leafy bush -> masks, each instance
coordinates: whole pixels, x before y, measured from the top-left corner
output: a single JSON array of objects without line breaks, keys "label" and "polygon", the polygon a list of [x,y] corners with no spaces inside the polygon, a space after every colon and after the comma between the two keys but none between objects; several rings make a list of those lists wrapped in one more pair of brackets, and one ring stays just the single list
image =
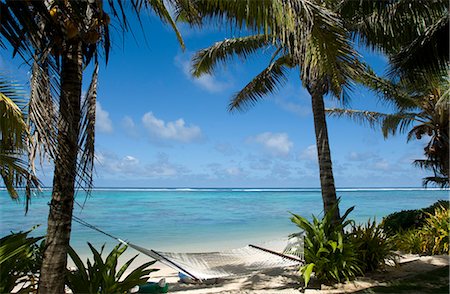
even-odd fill
[{"label": "leafy bush", "polygon": [[312,272],[314,269],[315,277],[322,282],[337,282],[354,278],[358,274],[362,274],[361,265],[353,244],[344,235],[343,230],[351,221],[344,221],[346,217],[353,209],[353,207],[348,210],[337,224],[332,223],[332,216],[336,207],[326,213],[322,220],[314,216],[312,223],[300,216],[293,214],[292,220],[295,224],[306,232],[305,241],[305,258],[306,264],[300,268],[300,272],[307,287]]},{"label": "leafy bush", "polygon": [[433,214],[427,212],[427,217],[425,220],[425,224],[421,230],[420,230],[419,234],[423,236],[423,240],[421,246],[422,252],[429,254],[442,254],[449,253],[449,236],[450,224],[449,220],[450,214],[450,210],[442,206],[437,208],[436,208]]},{"label": "leafy bush", "polygon": [[394,246],[392,242],[384,233],[381,227],[377,225],[375,220],[370,222],[370,218],[366,225],[352,225],[352,228],[348,235],[351,241],[354,245],[357,253],[357,257],[362,263],[362,269],[364,272],[376,270],[381,266],[383,266],[390,261],[396,262],[396,256],[393,252]]},{"label": "leafy bush", "polygon": [[427,208],[415,210],[405,210],[398,212],[393,213],[383,218],[381,225],[385,233],[391,236],[403,231],[407,231],[411,229],[418,229],[422,227],[425,223],[425,219],[427,218],[427,213],[433,214],[436,208],[440,207],[449,208],[449,200],[439,200]]},{"label": "leafy bush", "polygon": [[148,269],[155,261],[148,262],[135,269],[125,277],[123,277],[125,272],[138,255],[135,256],[129,260],[117,271],[118,259],[127,248],[127,246],[119,244],[110,252],[105,261],[101,258],[104,248],[103,244],[99,253],[89,242],[88,244],[93,254],[93,263],[88,259],[86,268],[81,259],[73,249],[69,247],[69,255],[75,264],[77,271],[67,271],[67,286],[71,289],[73,293],[129,293],[130,289],[136,286],[141,285],[146,283],[148,276],[151,272],[156,271],[156,269]]},{"label": "leafy bush", "polygon": [[442,254],[449,253],[449,232],[450,228],[449,219],[449,209],[443,206],[434,209],[434,213],[428,213],[424,214],[427,216],[424,220],[424,226],[420,229],[413,229],[403,232],[399,232],[395,237],[395,245],[397,250],[407,253],[422,254]]},{"label": "leafy bush", "polygon": [[405,253],[419,254],[423,252],[422,251],[421,246],[423,242],[423,235],[419,234],[419,230],[415,229],[410,229],[410,230],[398,232],[393,238],[393,243],[395,249]]},{"label": "leafy bush", "polygon": [[40,269],[42,261],[42,247],[38,246],[36,243],[44,237],[28,237],[28,235],[32,230],[25,232],[13,233],[0,239],[0,293],[10,293],[16,286],[21,284],[24,286],[19,292],[27,293],[31,292],[37,286],[37,274]]}]

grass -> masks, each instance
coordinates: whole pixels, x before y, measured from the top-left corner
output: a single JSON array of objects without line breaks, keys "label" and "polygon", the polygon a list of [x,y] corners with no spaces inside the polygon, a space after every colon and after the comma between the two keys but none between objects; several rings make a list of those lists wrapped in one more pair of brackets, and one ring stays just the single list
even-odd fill
[{"label": "grass", "polygon": [[449,293],[449,268],[448,266],[440,268],[405,279],[395,281],[390,283],[386,286],[379,286],[364,290],[356,292],[361,294],[378,293],[445,293]]}]

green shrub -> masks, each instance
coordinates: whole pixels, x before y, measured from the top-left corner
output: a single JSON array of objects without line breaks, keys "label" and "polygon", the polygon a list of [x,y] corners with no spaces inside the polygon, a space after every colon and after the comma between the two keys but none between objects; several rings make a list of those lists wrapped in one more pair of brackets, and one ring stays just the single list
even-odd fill
[{"label": "green shrub", "polygon": [[[37,277],[42,261],[42,247],[38,246],[36,243],[44,237],[27,237],[31,230],[26,232],[13,233],[0,239],[0,293],[10,293],[18,285],[22,284],[24,286],[19,292],[28,293],[37,287]],[[23,283],[28,282],[27,285]]]},{"label": "green shrub", "polygon": [[425,223],[425,219],[427,218],[427,213],[434,213],[435,209],[439,207],[449,208],[449,200],[439,200],[427,208],[415,210],[405,210],[398,212],[393,213],[387,216],[382,220],[381,225],[385,233],[391,236],[403,231],[407,231],[411,229],[418,229],[422,227]]},{"label": "green shrub", "polygon": [[362,274],[361,265],[358,259],[353,243],[346,238],[343,232],[344,227],[348,225],[351,221],[344,221],[346,217],[353,209],[353,207],[348,210],[337,224],[332,223],[332,217],[335,207],[325,215],[321,221],[314,215],[312,223],[300,216],[293,214],[292,220],[295,224],[306,232],[304,243],[305,245],[305,258],[306,264],[300,268],[300,273],[307,287],[312,271],[314,271],[316,278],[321,282],[338,282],[354,278],[357,274]]},{"label": "green shrub", "polygon": [[125,277],[122,277],[130,265],[135,259],[137,255],[129,260],[117,271],[118,259],[123,252],[128,248],[119,243],[109,254],[104,261],[102,255],[104,248],[104,244],[99,253],[89,242],[88,244],[93,254],[93,262],[87,259],[87,269],[77,254],[72,248],[69,248],[69,255],[75,264],[77,271],[67,271],[67,286],[71,289],[73,293],[90,293],[94,294],[101,293],[129,293],[130,289],[136,286],[141,285],[146,283],[148,276],[151,272],[156,271],[156,269],[148,269],[155,261],[148,262],[135,269]]},{"label": "green shrub", "polygon": [[449,236],[450,224],[449,220],[450,214],[450,210],[442,206],[437,208],[436,208],[433,214],[427,212],[427,217],[425,220],[425,224],[418,234],[422,235],[422,241],[421,248],[423,253],[430,254],[449,254]]},{"label": "green shrub", "polygon": [[396,248],[398,250],[406,253],[423,254],[449,254],[449,232],[450,228],[449,219],[449,209],[443,206],[440,207],[435,208],[433,213],[425,213],[426,217],[424,220],[424,224],[421,229],[413,229],[406,231],[397,233],[394,239]]},{"label": "green shrub", "polygon": [[418,254],[422,253],[421,245],[423,242],[423,236],[420,234],[418,229],[410,229],[410,230],[398,232],[393,238],[394,248],[399,251],[406,253]]},{"label": "green shrub", "polygon": [[352,225],[352,228],[348,235],[356,250],[358,259],[362,262],[362,270],[366,272],[375,270],[384,265],[389,261],[396,262],[396,254],[393,253],[394,245],[390,239],[384,233],[382,228],[376,224],[376,220],[372,221],[369,219],[366,225]]}]

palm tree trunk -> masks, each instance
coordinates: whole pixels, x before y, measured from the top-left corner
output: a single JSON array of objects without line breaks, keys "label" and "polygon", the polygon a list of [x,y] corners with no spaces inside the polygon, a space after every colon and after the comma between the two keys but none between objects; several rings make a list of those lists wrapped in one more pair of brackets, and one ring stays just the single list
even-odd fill
[{"label": "palm tree trunk", "polygon": [[61,77],[61,87],[58,132],[58,147],[54,173],[52,197],[48,219],[46,243],[40,277],[39,293],[64,293],[65,275],[67,260],[67,251],[70,239],[76,175],[76,171],[80,117],[80,103],[82,84],[82,65],[81,42],[75,40],[66,44],[65,53],[62,58]]},{"label": "palm tree trunk", "polygon": [[[337,202],[336,192],[332,168],[332,165],[327,127],[325,116],[325,110],[323,97],[324,95],[324,88],[320,83],[316,83],[314,87],[308,89],[311,96],[315,131],[318,156],[318,160],[320,173],[320,179],[322,196],[325,213],[329,211]],[[337,222],[340,217],[339,209],[337,206],[333,218],[333,222]]]}]

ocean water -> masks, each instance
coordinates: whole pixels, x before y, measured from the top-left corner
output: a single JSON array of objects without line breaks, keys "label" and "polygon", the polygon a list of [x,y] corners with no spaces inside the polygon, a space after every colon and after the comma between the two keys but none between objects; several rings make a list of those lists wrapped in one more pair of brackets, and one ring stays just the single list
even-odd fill
[{"label": "ocean water", "polygon": [[[77,194],[74,215],[95,226],[117,237],[148,248],[165,251],[194,251],[217,250],[243,246],[249,243],[260,243],[281,238],[298,231],[295,225],[289,219],[291,212],[310,218],[312,214],[318,215],[322,213],[322,203],[320,190],[316,189],[95,189],[87,199],[81,191]],[[375,218],[380,222],[382,217],[399,210],[423,208],[441,199],[449,199],[449,192],[445,190],[404,188],[400,189],[338,189],[338,195],[341,199],[341,213],[351,206],[355,206],[355,210],[348,217],[360,223]],[[0,191],[0,235],[3,236],[12,231],[25,231],[38,224],[42,225],[32,233],[36,235],[45,235],[49,204],[51,191],[45,191],[33,198],[29,212],[24,216],[24,204],[11,201],[6,191]],[[74,222],[72,229],[71,245],[80,252],[88,252],[87,241],[99,247],[105,243],[109,246],[116,245],[116,241],[96,231]]]}]

